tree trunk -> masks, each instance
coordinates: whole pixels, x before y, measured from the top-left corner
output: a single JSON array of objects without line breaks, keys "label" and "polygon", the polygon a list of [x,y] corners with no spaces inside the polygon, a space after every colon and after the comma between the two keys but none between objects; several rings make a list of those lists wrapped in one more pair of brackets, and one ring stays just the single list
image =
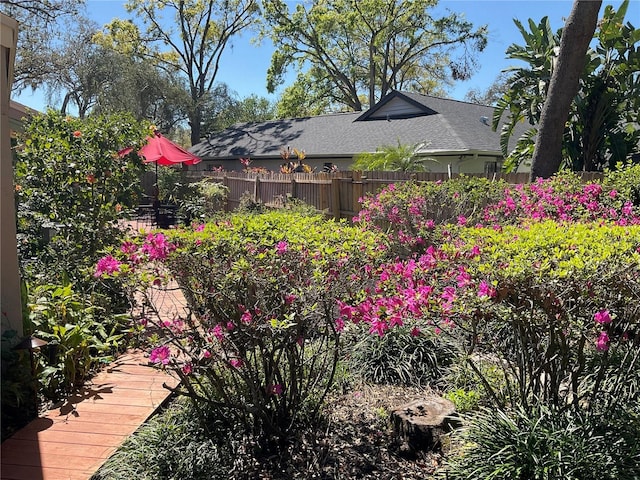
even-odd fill
[{"label": "tree trunk", "polygon": [[562,162],[562,143],[564,128],[571,104],[579,88],[579,81],[584,68],[586,52],[589,44],[593,37],[602,0],[575,0],[572,10],[563,30],[556,67],[553,71],[548,92],[541,115],[540,124],[531,166],[531,181],[539,177],[548,178],[557,172]]},{"label": "tree trunk", "polygon": [[195,107],[190,113],[189,117],[189,121],[191,129],[191,142],[192,146],[198,144],[200,141],[201,129],[201,125],[202,115],[199,107]]}]

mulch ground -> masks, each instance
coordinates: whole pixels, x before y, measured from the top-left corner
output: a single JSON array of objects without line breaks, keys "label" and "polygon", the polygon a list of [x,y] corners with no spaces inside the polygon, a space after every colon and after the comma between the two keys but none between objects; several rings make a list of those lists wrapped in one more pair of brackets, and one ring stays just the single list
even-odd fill
[{"label": "mulch ground", "polygon": [[393,408],[425,396],[429,392],[422,389],[383,385],[379,386],[363,386],[348,393],[330,398],[327,404],[328,421],[323,430],[297,439],[290,447],[285,461],[282,457],[256,465],[253,477],[267,480],[294,479],[321,479],[422,480],[431,478],[442,465],[443,458],[441,452],[418,452],[410,455],[402,452],[389,424],[388,412]]}]

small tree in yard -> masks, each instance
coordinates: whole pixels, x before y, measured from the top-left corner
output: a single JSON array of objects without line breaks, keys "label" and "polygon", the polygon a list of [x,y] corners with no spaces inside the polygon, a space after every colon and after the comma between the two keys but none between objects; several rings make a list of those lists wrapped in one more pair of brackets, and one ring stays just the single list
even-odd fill
[{"label": "small tree in yard", "polygon": [[83,267],[94,263],[100,250],[112,244],[121,235],[117,224],[138,201],[139,179],[143,168],[141,159],[135,155],[119,158],[118,151],[127,147],[140,148],[149,130],[127,115],[97,116],[82,120],[65,116],[50,110],[47,114],[33,117],[19,141],[17,149],[16,184],[19,244],[23,261],[36,257],[48,265],[45,273],[62,272],[75,277]]}]

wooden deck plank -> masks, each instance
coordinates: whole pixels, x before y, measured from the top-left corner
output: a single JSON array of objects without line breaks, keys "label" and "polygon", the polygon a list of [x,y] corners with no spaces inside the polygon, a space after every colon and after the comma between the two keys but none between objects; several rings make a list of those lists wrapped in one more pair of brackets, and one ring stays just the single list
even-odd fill
[{"label": "wooden deck plank", "polygon": [[155,412],[170,395],[170,391],[162,386],[166,384],[173,386],[177,385],[177,380],[166,373],[149,366],[143,352],[133,352],[123,356],[95,377],[83,388],[64,402],[32,422],[2,443],[2,465],[0,476],[1,480],[88,480],[117,447]]}]

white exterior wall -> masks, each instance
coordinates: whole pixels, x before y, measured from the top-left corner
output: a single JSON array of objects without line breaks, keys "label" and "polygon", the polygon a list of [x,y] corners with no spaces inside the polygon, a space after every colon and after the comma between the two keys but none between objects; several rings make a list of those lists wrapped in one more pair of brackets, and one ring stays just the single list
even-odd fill
[{"label": "white exterior wall", "polygon": [[17,42],[18,26],[17,22],[11,18],[0,13],[0,125],[1,148],[0,155],[0,291],[1,331],[15,330],[20,337],[23,333],[20,282],[17,254],[15,210],[12,155],[11,148],[9,115],[11,86],[13,79],[13,66]]}]

